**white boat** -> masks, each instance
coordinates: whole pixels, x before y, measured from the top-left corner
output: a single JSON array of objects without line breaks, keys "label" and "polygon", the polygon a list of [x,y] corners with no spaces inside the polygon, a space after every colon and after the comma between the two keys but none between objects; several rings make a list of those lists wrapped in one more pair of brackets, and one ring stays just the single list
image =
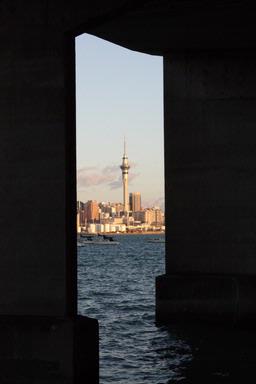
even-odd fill
[{"label": "white boat", "polygon": [[98,236],[92,235],[83,235],[80,239],[78,243],[78,245],[79,247],[87,245],[115,245],[120,243],[117,241],[111,236],[102,235],[98,234]]},{"label": "white boat", "polygon": [[165,239],[161,238],[152,238],[154,239],[150,239],[146,242],[151,243],[165,243]]}]

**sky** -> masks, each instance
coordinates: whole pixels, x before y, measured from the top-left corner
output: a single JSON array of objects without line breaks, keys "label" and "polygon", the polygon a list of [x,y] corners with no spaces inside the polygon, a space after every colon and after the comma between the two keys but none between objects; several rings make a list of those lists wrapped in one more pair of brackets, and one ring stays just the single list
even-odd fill
[{"label": "sky", "polygon": [[163,208],[164,200],[164,162],[163,119],[163,61],[162,57],[135,52],[87,34],[83,34],[76,38],[76,113],[77,145],[77,197],[79,201],[95,200],[99,201],[122,202],[122,186],[120,165],[122,161],[124,142],[125,136],[128,159],[131,167],[129,171],[129,192],[141,192],[142,202],[143,207],[159,206]]}]

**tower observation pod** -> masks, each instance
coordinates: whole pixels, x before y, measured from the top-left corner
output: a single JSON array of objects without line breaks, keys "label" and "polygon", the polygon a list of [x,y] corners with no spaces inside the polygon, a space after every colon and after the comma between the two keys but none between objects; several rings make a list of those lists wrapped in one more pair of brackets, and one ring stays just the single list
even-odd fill
[{"label": "tower observation pod", "polygon": [[124,152],[122,160],[122,164],[120,167],[122,171],[123,190],[123,203],[125,215],[129,210],[129,206],[128,191],[128,171],[130,168],[128,161],[128,158],[126,152],[126,142],[124,139]]}]

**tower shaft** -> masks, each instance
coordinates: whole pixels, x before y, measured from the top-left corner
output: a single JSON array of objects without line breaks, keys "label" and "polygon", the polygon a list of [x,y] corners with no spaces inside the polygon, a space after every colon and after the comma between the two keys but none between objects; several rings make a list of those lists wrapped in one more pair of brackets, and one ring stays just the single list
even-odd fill
[{"label": "tower shaft", "polygon": [[128,192],[128,171],[124,171],[122,172],[123,188],[123,200],[124,210],[125,212],[129,211],[129,207]]},{"label": "tower shaft", "polygon": [[122,171],[123,190],[123,201],[124,211],[126,214],[129,210],[129,206],[128,187],[128,172],[130,167],[128,162],[128,158],[126,154],[126,149],[125,140],[124,142],[124,154],[122,159],[122,163],[120,167]]}]

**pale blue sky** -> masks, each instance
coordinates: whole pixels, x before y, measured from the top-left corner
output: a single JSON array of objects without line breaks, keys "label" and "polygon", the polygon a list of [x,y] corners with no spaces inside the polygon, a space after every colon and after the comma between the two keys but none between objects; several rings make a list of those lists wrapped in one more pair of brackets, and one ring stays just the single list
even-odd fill
[{"label": "pale blue sky", "polygon": [[164,196],[163,132],[163,64],[162,57],[149,55],[132,51],[87,34],[76,37],[76,97],[77,119],[77,159],[78,181],[77,192],[79,200],[118,201],[122,202],[121,171],[119,167],[122,160],[124,135],[126,138],[128,158],[131,164],[129,176],[129,192],[141,191],[143,207],[162,204]]}]

